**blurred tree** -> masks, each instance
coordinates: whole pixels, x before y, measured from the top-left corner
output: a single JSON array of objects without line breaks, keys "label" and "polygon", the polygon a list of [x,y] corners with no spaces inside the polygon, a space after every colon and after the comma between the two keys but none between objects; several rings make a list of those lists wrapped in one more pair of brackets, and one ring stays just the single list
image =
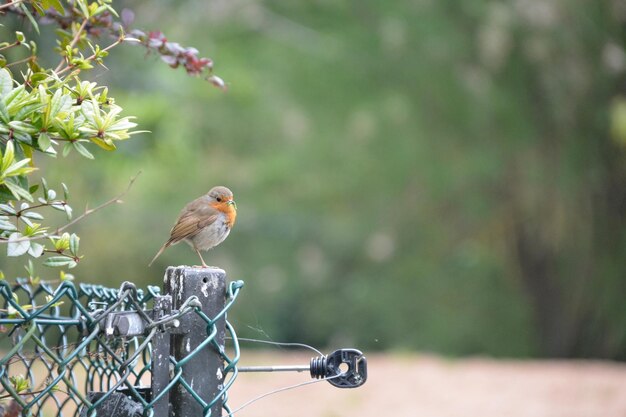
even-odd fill
[{"label": "blurred tree", "polygon": [[542,353],[553,356],[592,356],[625,358],[626,336],[624,330],[626,310],[621,299],[626,290],[620,264],[626,249],[625,230],[626,176],[623,144],[611,137],[609,115],[624,93],[625,70],[624,35],[626,12],[623,2],[558,2],[551,4],[529,1],[517,8],[519,15],[519,34],[511,36],[510,57],[504,70],[510,84],[518,84],[519,97],[528,102],[524,116],[534,131],[532,142],[524,145],[512,161],[508,179],[512,185],[504,194],[510,205],[511,219],[510,244],[526,289],[534,306]]},{"label": "blurred tree", "polygon": [[143,168],[142,184],[128,199],[123,215],[106,212],[78,230],[90,244],[81,246],[87,256],[80,266],[95,282],[160,281],[159,267],[194,261],[192,251],[174,248],[149,271],[145,267],[164,239],[182,204],[220,183],[234,190],[239,209],[238,223],[227,241],[208,255],[207,262],[224,267],[233,279],[245,278],[246,286],[233,317],[241,334],[283,340],[336,345],[353,344],[364,349],[421,349],[451,354],[534,355],[624,358],[626,343],[623,267],[624,234],[625,52],[623,1],[512,0],[430,1],[319,0],[312,2],[214,0],[169,2],[148,0],[134,3],[140,27],[156,27],[184,42],[209,51],[228,75],[226,96],[171,76],[170,72],[127,50],[116,50],[110,61],[134,66],[135,72],[102,72],[101,81],[124,87],[123,103],[154,134],[137,137],[109,158],[96,158],[94,169],[82,170],[84,160],[74,166],[85,174],[70,181],[77,191],[110,194],[123,185],[121,179]]}]

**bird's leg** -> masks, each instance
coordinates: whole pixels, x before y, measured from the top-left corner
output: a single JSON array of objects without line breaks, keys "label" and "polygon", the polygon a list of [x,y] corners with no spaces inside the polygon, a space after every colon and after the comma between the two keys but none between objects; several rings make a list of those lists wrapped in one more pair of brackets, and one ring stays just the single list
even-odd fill
[{"label": "bird's leg", "polygon": [[194,245],[194,249],[200,258],[202,263],[202,268],[209,268],[209,267],[205,262],[202,257],[200,252]]}]

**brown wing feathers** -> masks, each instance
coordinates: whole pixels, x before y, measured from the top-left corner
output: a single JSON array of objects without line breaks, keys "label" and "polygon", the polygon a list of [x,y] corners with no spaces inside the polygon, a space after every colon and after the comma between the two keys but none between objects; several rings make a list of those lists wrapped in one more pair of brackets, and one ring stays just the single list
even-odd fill
[{"label": "brown wing feathers", "polygon": [[161,255],[166,248],[183,240],[192,237],[205,227],[216,221],[218,217],[218,211],[209,205],[204,196],[189,203],[182,211],[177,222],[170,232],[170,237],[166,243],[161,247],[150,263],[149,266]]}]

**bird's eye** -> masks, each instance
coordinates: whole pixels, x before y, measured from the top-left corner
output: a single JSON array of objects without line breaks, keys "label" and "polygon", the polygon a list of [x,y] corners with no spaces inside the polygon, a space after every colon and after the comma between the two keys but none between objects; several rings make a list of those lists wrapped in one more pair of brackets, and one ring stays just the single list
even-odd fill
[{"label": "bird's eye", "polygon": [[219,202],[223,201],[222,200],[222,198],[220,197],[216,197],[216,200]]}]

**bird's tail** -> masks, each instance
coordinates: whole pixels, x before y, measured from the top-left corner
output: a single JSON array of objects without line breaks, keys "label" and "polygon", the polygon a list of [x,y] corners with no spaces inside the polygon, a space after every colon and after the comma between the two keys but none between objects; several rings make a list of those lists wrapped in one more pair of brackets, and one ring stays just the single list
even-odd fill
[{"label": "bird's tail", "polygon": [[169,242],[166,242],[159,250],[151,261],[148,266],[150,267],[153,263],[163,252],[169,245]]}]

